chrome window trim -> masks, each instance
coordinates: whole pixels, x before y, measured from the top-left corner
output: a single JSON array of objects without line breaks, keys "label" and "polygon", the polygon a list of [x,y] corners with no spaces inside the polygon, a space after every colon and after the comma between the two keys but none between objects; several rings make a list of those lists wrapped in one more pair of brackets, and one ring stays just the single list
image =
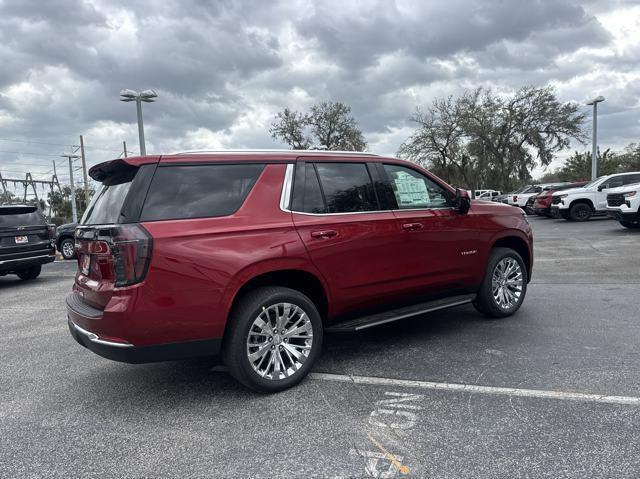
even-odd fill
[{"label": "chrome window trim", "polygon": [[286,212],[292,212],[289,208],[291,198],[293,182],[294,164],[292,163],[288,163],[286,168],[282,191],[280,201],[280,209]]},{"label": "chrome window trim", "polygon": [[455,207],[451,206],[447,207],[427,208],[395,209],[349,212],[329,213],[314,213],[295,211],[289,207],[291,199],[293,183],[294,167],[294,163],[288,163],[286,168],[284,181],[280,199],[280,208],[283,212],[311,216],[333,216],[344,215],[367,214],[373,214],[393,212],[416,211],[455,210]]},{"label": "chrome window trim", "polygon": [[88,331],[82,328],[75,323],[71,322],[71,323],[77,331],[85,336],[92,342],[103,345],[108,346],[122,348],[127,348],[135,346],[129,343],[119,343],[100,339],[96,334]]}]

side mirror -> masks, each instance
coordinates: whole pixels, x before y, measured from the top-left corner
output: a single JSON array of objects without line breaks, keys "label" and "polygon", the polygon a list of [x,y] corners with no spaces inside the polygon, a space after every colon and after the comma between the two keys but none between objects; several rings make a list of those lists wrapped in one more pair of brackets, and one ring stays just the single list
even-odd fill
[{"label": "side mirror", "polygon": [[597,191],[599,192],[604,191],[602,190],[606,188],[605,187],[604,185],[600,185],[599,187],[598,185]]},{"label": "side mirror", "polygon": [[466,214],[469,210],[471,205],[471,201],[468,192],[459,188],[457,188],[455,193],[454,206],[460,214]]}]

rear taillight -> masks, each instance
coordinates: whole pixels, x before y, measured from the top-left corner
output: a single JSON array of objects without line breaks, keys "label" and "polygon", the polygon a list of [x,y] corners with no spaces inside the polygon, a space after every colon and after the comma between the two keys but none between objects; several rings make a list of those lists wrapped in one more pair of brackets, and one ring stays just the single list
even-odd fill
[{"label": "rear taillight", "polygon": [[115,287],[125,287],[141,282],[144,278],[150,261],[152,246],[152,238],[142,226],[135,224],[124,224],[111,226],[80,228],[76,231],[76,248],[80,273],[96,281],[112,281]]},{"label": "rear taillight", "polygon": [[55,242],[56,234],[56,226],[53,224],[49,224],[47,230],[48,228],[48,238],[53,242]]},{"label": "rear taillight", "polygon": [[119,287],[132,285],[141,282],[145,277],[151,256],[152,240],[150,236],[142,226],[135,224],[124,224],[112,228],[111,253],[113,257],[113,264],[115,279],[115,286]]}]

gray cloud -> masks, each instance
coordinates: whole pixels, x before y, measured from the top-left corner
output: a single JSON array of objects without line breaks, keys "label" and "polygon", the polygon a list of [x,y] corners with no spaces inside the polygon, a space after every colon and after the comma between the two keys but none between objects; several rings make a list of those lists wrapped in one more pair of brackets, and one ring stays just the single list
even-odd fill
[{"label": "gray cloud", "polygon": [[[638,2],[593,0],[560,2],[548,0],[513,2],[504,0],[394,1],[347,2],[298,0],[277,2],[180,0],[125,2],[121,0],[68,1],[0,0],[0,139],[0,169],[24,169],[42,162],[43,167],[33,170],[46,175],[52,157],[85,133],[91,164],[115,156],[123,138],[137,150],[134,107],[117,101],[120,88],[156,88],[161,96],[156,103],[143,106],[150,153],[208,145],[231,147],[277,147],[267,132],[274,113],[285,107],[304,109],[316,101],[339,100],[350,104],[373,148],[392,155],[409,126],[407,119],[416,106],[428,104],[434,97],[453,94],[482,85],[506,91],[528,84],[556,86],[562,99],[580,101],[594,94],[604,94],[608,100],[602,107],[601,140],[617,147],[640,138],[637,110],[640,102],[638,42],[622,48],[610,15],[618,11],[636,17],[640,27],[640,9],[631,9]],[[22,151],[22,156],[2,151]]]}]

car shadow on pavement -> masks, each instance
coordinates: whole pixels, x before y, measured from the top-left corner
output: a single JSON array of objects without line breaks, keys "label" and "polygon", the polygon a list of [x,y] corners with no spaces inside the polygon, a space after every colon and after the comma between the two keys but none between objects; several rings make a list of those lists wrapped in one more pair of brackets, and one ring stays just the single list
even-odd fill
[{"label": "car shadow on pavement", "polygon": [[[220,358],[201,358],[188,360],[138,365],[121,364],[101,359],[99,366],[91,369],[91,373],[76,377],[75,386],[84,391],[88,401],[100,402],[101,407],[112,408],[115,414],[123,401],[137,410],[162,405],[173,408],[202,401],[207,402],[220,398],[252,402],[265,396],[249,390],[238,383],[226,373]],[[322,354],[314,372],[344,373],[352,363],[375,365],[379,361],[394,360],[393,356],[380,355],[385,351],[393,350],[397,356],[395,360],[401,361],[404,356],[414,354],[417,348],[429,348],[431,343],[436,343],[450,337],[454,340],[465,329],[486,327],[488,321],[479,315],[472,307],[462,307],[393,323],[361,332],[325,335]]]}]

